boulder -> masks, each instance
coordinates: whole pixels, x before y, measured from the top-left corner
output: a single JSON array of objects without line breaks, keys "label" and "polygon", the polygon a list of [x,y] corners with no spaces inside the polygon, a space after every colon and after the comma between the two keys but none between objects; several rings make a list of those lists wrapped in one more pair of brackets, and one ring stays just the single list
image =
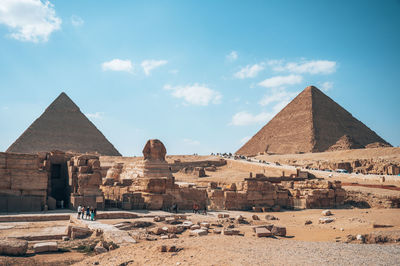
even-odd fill
[{"label": "boulder", "polygon": [[265,216],[265,219],[268,220],[280,220],[278,218],[272,215],[269,214]]},{"label": "boulder", "polygon": [[278,236],[286,236],[286,227],[274,226],[273,225],[271,232],[273,235]]},{"label": "boulder", "polygon": [[191,230],[190,232],[190,236],[203,236],[208,234],[208,231],[203,229],[194,229],[196,230]]},{"label": "boulder", "polygon": [[202,222],[199,224],[202,228],[203,227],[209,228],[210,227],[210,223],[206,222]]},{"label": "boulder", "polygon": [[192,230],[195,230],[200,229],[200,225],[193,225],[189,228]]},{"label": "boulder", "polygon": [[224,229],[223,232],[224,235],[239,235],[240,231],[236,229]]},{"label": "boulder", "polygon": [[26,240],[22,240],[10,238],[0,239],[0,254],[3,255],[15,255],[13,256],[21,255],[25,255],[27,251],[28,247],[28,243]]},{"label": "boulder", "polygon": [[260,220],[260,218],[256,215],[252,215],[252,219],[255,220]]},{"label": "boulder", "polygon": [[321,217],[323,218],[319,218],[319,223],[323,224],[330,223],[334,221],[334,218],[326,217]]},{"label": "boulder", "polygon": [[305,222],[305,226],[306,225],[312,224],[312,221],[310,220],[306,220]]},{"label": "boulder", "polygon": [[333,213],[329,210],[323,210],[322,213],[323,216],[331,216],[332,214]]},{"label": "boulder", "polygon": [[37,253],[50,252],[54,252],[58,250],[58,246],[57,242],[41,242],[43,243],[38,243],[34,244],[33,248],[36,254]]},{"label": "boulder", "polygon": [[272,236],[271,230],[270,232],[267,228],[263,227],[256,227],[255,230],[256,236],[259,237],[267,237]]}]

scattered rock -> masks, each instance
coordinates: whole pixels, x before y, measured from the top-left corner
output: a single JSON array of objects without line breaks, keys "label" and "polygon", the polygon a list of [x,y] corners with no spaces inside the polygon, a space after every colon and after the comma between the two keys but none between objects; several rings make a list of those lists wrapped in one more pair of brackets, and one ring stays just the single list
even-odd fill
[{"label": "scattered rock", "polygon": [[252,219],[255,220],[260,220],[260,218],[256,215],[252,215]]},{"label": "scattered rock", "polygon": [[219,213],[218,216],[218,218],[229,218],[229,214]]},{"label": "scattered rock", "polygon": [[210,227],[210,223],[206,222],[204,222],[200,223],[200,226],[203,227],[209,228]]},{"label": "scattered rock", "polygon": [[28,243],[26,240],[22,240],[9,238],[5,238],[0,240],[0,254],[3,255],[25,255],[28,248]]},{"label": "scattered rock", "polygon": [[163,216],[158,216],[154,217],[153,221],[156,222],[160,222],[165,220],[165,217]]},{"label": "scattered rock", "polygon": [[105,252],[109,251],[103,246],[101,241],[95,246],[94,251],[97,254],[107,253]]},{"label": "scattered rock", "polygon": [[221,234],[222,230],[220,229],[213,229],[213,233],[216,234]]},{"label": "scattered rock", "polygon": [[271,232],[273,235],[278,236],[286,236],[286,227],[274,226],[273,225]]},{"label": "scattered rock", "polygon": [[236,229],[224,229],[223,232],[224,235],[239,235],[240,231]]},{"label": "scattered rock", "polygon": [[184,221],[182,224],[182,225],[185,229],[189,229],[192,225],[193,227],[193,223],[190,221]]},{"label": "scattered rock", "polygon": [[67,236],[63,236],[62,239],[64,241],[68,241],[71,239]]},{"label": "scattered rock", "polygon": [[265,216],[266,221],[267,220],[280,220],[278,218],[272,215],[268,214]]},{"label": "scattered rock", "polygon": [[334,221],[334,218],[326,217],[321,217],[323,218],[319,218],[319,223],[323,224],[330,223]]},{"label": "scattered rock", "polygon": [[[257,227],[256,229],[255,227],[255,232],[257,237],[267,237],[272,236],[271,230],[270,232],[267,228],[263,227]],[[286,232],[285,233],[286,235]]]},{"label": "scattered rock", "polygon": [[306,225],[312,224],[312,221],[310,220],[306,220],[305,222],[305,226]]},{"label": "scattered rock", "polygon": [[324,210],[323,212],[322,210],[322,215],[325,216],[331,216],[332,214],[333,213],[329,210]]},{"label": "scattered rock", "polygon": [[207,230],[199,229],[194,229],[196,230],[191,230],[190,232],[190,236],[203,236],[208,234],[208,231]]},{"label": "scattered rock", "polygon": [[193,225],[189,228],[192,230],[196,230],[200,229],[200,225]]},{"label": "scattered rock", "polygon": [[54,252],[58,250],[58,247],[57,242],[43,242],[41,243],[37,243],[33,245],[33,250],[34,248],[35,253],[52,252]]}]

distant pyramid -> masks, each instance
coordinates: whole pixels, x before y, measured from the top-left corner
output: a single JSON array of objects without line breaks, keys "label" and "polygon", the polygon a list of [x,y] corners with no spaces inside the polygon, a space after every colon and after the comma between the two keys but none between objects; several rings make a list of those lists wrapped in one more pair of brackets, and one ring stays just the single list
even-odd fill
[{"label": "distant pyramid", "polygon": [[328,151],[334,151],[343,150],[356,149],[365,148],[364,146],[360,144],[355,140],[351,137],[347,135],[344,135],[334,144],[328,148]]},{"label": "distant pyramid", "polygon": [[282,154],[312,152],[323,152],[336,143],[343,135],[348,135],[360,145],[365,146],[371,143],[378,142],[387,145],[391,145],[366,126],[334,101],[314,86],[310,86],[305,89],[283,109],[255,135],[235,153],[243,155],[256,155],[259,153],[278,153]]},{"label": "distant pyramid", "polygon": [[81,153],[98,153],[102,155],[119,156],[121,155],[115,148],[84,114],[80,110],[78,106],[63,92],[57,97],[39,118],[35,120],[23,134],[8,148],[7,152],[24,153],[35,153],[43,151],[60,150]]}]

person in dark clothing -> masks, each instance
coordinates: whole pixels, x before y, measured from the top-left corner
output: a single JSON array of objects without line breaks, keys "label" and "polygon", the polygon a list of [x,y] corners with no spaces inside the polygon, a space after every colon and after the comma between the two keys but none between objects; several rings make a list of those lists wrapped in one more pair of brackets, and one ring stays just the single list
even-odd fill
[{"label": "person in dark clothing", "polygon": [[177,213],[178,211],[178,206],[175,202],[172,207],[173,212]]}]

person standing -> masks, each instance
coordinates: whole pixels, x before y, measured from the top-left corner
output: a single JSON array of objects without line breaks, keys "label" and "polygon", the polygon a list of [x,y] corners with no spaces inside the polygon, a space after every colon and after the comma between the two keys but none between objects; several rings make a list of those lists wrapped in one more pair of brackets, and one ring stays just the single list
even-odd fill
[{"label": "person standing", "polygon": [[88,207],[87,206],[86,213],[86,219],[90,219],[90,209],[92,208]]},{"label": "person standing", "polygon": [[85,211],[85,206],[83,206],[81,210],[81,215],[82,213],[81,219],[83,220],[84,219]]},{"label": "person standing", "polygon": [[77,209],[78,214],[77,219],[80,219],[82,207],[80,204]]},{"label": "person standing", "polygon": [[97,210],[97,208],[94,208],[94,220],[96,220]]}]

